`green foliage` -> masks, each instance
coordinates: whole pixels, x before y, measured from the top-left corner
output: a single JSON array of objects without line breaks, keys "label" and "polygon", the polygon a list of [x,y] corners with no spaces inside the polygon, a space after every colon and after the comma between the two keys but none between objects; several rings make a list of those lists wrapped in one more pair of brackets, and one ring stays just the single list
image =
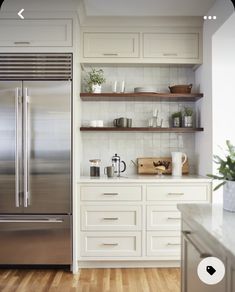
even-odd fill
[{"label": "green foliage", "polygon": [[104,77],[104,71],[101,69],[99,69],[91,68],[91,71],[87,73],[88,75],[88,77],[84,80],[86,81],[88,86],[88,89],[91,93],[92,89],[92,85],[96,84],[100,85],[104,83],[107,80]]},{"label": "green foliage", "polygon": [[226,181],[235,181],[235,146],[234,146],[227,140],[226,142],[228,150],[227,148],[227,150],[228,154],[225,157],[225,159],[223,159],[217,155],[214,156],[214,161],[217,165],[218,163],[218,169],[219,175],[214,175],[210,174],[207,176],[217,180],[223,180],[223,182],[216,187],[215,190],[216,190],[220,187],[226,183]]},{"label": "green foliage", "polygon": [[192,108],[188,107],[184,107],[184,116],[192,116],[194,112]]},{"label": "green foliage", "polygon": [[182,112],[180,111],[178,112],[176,112],[172,114],[172,119],[176,118],[180,118],[181,120],[182,116]]}]

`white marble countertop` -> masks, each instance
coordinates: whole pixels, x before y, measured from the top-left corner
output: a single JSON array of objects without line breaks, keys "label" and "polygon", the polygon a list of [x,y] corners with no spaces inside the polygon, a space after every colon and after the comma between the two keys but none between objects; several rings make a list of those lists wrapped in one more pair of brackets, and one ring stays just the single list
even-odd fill
[{"label": "white marble countertop", "polygon": [[222,205],[202,204],[179,204],[178,209],[182,212],[183,216],[185,216],[201,227],[205,232],[214,237],[217,242],[221,245],[231,254],[235,257],[235,213],[230,212],[223,210]]},{"label": "white marble countertop", "polygon": [[209,178],[201,176],[195,175],[185,175],[181,177],[174,177],[169,175],[165,175],[160,177],[155,175],[136,175],[124,176],[112,178],[107,178],[107,176],[102,176],[97,178],[88,176],[83,176],[78,179],[78,183],[154,183],[181,182],[210,182],[213,181]]}]

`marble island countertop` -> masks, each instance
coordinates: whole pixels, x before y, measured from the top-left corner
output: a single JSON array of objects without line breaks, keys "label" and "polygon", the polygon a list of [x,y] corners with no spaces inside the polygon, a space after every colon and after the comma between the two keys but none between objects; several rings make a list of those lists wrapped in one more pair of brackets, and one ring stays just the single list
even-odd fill
[{"label": "marble island countertop", "polygon": [[126,176],[124,175],[120,177],[108,178],[105,176],[98,177],[82,176],[78,179],[78,183],[120,183],[139,183],[137,182],[144,183],[156,183],[160,182],[164,183],[171,182],[188,182],[188,183],[197,181],[198,182],[209,182],[213,181],[209,178],[201,176],[195,175],[185,175],[181,177],[174,177],[170,175],[156,176],[158,175],[130,175]]},{"label": "marble island countertop", "polygon": [[222,205],[202,204],[179,204],[178,207],[182,214],[184,216],[188,219],[193,221],[198,227],[203,229],[209,236],[211,236],[224,248],[233,256],[235,257],[235,232],[234,234],[235,226],[235,213],[230,212],[223,210]]}]

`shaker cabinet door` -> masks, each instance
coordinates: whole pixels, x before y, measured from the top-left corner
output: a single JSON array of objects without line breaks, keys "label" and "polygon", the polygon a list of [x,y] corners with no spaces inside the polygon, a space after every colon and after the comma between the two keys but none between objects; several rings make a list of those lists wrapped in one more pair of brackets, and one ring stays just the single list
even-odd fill
[{"label": "shaker cabinet door", "polygon": [[83,50],[83,58],[112,58],[139,57],[139,33],[100,33],[98,32],[94,33],[84,32],[83,37],[84,46]]},{"label": "shaker cabinet door", "polygon": [[72,46],[72,20],[68,19],[53,19],[49,20],[45,19],[29,20],[14,20],[0,19],[0,46],[3,47],[61,47]]},{"label": "shaker cabinet door", "polygon": [[144,58],[153,58],[174,59],[199,59],[199,33],[144,33]]}]

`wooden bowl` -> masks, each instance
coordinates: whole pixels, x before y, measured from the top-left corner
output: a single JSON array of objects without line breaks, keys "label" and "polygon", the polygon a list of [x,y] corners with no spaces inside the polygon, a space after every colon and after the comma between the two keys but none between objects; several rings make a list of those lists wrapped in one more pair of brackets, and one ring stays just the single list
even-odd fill
[{"label": "wooden bowl", "polygon": [[176,93],[190,94],[192,89],[192,86],[194,85],[190,84],[188,85],[178,85],[172,86],[170,87],[169,85],[169,89],[171,93],[175,93],[178,94]]}]

